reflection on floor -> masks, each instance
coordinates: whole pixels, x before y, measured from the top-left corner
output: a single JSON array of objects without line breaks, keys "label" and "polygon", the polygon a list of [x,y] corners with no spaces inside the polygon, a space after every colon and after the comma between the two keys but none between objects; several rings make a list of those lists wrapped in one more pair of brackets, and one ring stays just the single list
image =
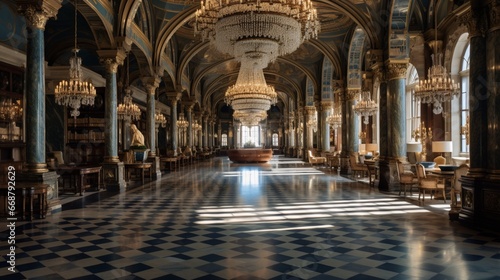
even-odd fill
[{"label": "reflection on floor", "polygon": [[117,194],[105,192],[89,193],[84,197],[64,204],[63,211],[32,223],[17,223],[15,257],[16,273],[9,272],[6,256],[9,252],[6,232],[2,233],[0,273],[1,279],[500,279],[500,237],[495,234],[463,227],[459,223],[448,221],[447,206],[438,200],[427,201],[424,208],[412,198],[403,199],[394,194],[382,193],[364,183],[356,182],[319,167],[313,167],[298,160],[277,157],[267,164],[233,164],[224,158],[218,158],[188,166],[174,172],[164,174],[161,180]]}]

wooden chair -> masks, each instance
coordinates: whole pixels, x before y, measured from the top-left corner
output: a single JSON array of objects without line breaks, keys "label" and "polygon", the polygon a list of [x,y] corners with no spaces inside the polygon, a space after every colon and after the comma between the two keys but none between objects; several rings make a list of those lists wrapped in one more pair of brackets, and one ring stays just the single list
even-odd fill
[{"label": "wooden chair", "polygon": [[426,175],[424,166],[420,164],[416,164],[417,178],[418,176],[419,186],[419,195],[418,199],[420,200],[421,194],[422,196],[422,202],[425,202],[425,196],[426,190],[429,190],[432,199],[435,192],[440,190],[442,193],[444,202],[446,203],[445,186],[444,184],[437,182],[439,181],[435,178],[428,178]]},{"label": "wooden chair", "polygon": [[313,164],[325,164],[327,160],[326,157],[316,156],[314,156],[312,150],[309,150],[308,153],[308,159],[309,163]]},{"label": "wooden chair", "polygon": [[412,194],[412,190],[413,186],[417,186],[418,188],[419,180],[417,177],[413,172],[404,170],[404,165],[401,161],[397,161],[397,163],[396,168],[400,184],[399,196],[400,194],[401,196],[401,191],[404,190],[404,197],[406,197],[407,188],[409,188],[410,194],[411,196]]},{"label": "wooden chair", "polygon": [[435,157],[433,161],[436,163],[436,166],[441,165],[445,165],[446,163],[446,158],[445,158],[442,156],[438,156],[436,157]]},{"label": "wooden chair", "polygon": [[356,177],[356,175],[360,174],[361,178],[362,176],[363,178],[368,171],[368,167],[364,164],[358,163],[356,154],[351,154],[350,156],[349,163],[351,170],[353,176]]},{"label": "wooden chair", "polygon": [[454,171],[454,175],[452,183],[452,187],[450,192],[451,200],[451,207],[457,209],[461,208],[461,182],[459,181],[460,177],[467,174],[469,167],[467,164],[462,164]]}]

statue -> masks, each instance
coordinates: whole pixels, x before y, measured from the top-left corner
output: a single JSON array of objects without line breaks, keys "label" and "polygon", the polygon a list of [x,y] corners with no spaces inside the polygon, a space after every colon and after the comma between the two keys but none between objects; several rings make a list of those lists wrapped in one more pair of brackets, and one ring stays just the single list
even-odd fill
[{"label": "statue", "polygon": [[131,140],[131,147],[140,146],[145,147],[144,136],[139,130],[136,126],[135,124],[131,124],[132,139]]}]

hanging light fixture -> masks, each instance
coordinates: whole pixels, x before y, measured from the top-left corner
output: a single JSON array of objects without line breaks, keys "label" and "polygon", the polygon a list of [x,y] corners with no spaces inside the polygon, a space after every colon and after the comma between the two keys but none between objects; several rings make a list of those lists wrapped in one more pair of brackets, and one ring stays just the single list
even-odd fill
[{"label": "hanging light fixture", "polygon": [[155,124],[157,124],[159,126],[164,127],[162,128],[166,127],[166,122],[167,122],[165,117],[164,114],[160,113],[161,112],[156,112],[155,115]]},{"label": "hanging light fixture", "polygon": [[199,124],[197,120],[195,120],[192,126],[193,130],[196,131],[200,131],[202,129],[202,125],[200,124]]},{"label": "hanging light fixture", "polygon": [[433,113],[438,114],[442,113],[443,109],[442,103],[450,101],[461,92],[459,90],[459,85],[452,80],[449,75],[446,68],[442,64],[442,54],[440,50],[442,46],[442,42],[437,40],[437,12],[436,1],[434,1],[434,22],[435,40],[430,45],[433,50],[432,59],[432,65],[428,70],[427,79],[422,80],[415,86],[414,93],[415,98],[422,103],[426,103],[433,104]]},{"label": "hanging light fixture", "polygon": [[[342,119],[341,114],[339,113],[335,113],[334,109],[333,111],[332,109],[332,114],[329,115],[331,116],[328,116],[327,120],[326,120],[329,125],[334,129],[341,127]],[[337,110],[340,111],[340,109]]]},{"label": "hanging light fixture", "polygon": [[125,96],[123,98],[123,103],[120,103],[117,107],[117,116],[119,120],[139,120],[141,115],[141,110],[137,105],[133,103],[132,92],[130,88],[129,80],[129,76],[130,60],[128,55],[127,58],[127,69],[126,84],[124,92],[125,92]]},{"label": "hanging light fixture", "polygon": [[177,125],[179,129],[184,130],[189,126],[189,122],[184,118],[184,113],[180,113],[179,118],[177,121]]},{"label": "hanging light fixture", "polygon": [[79,50],[77,46],[77,2],[75,1],[74,5],[75,9],[74,30],[75,30],[74,47],[73,52],[74,56],[70,58],[70,68],[69,72],[70,76],[70,81],[65,80],[61,81],[55,88],[55,100],[57,104],[72,108],[71,116],[75,118],[80,115],[79,109],[81,105],[88,105],[93,106],[96,95],[96,90],[91,81],[83,81],[83,72],[81,66],[82,62],[81,58],[77,55]]},{"label": "hanging light fixture", "polygon": [[378,107],[377,103],[370,98],[370,91],[362,91],[359,99],[357,102],[353,107],[354,112],[358,115],[363,117],[363,123],[368,125],[369,121],[369,116],[371,116],[377,113],[378,109]]}]

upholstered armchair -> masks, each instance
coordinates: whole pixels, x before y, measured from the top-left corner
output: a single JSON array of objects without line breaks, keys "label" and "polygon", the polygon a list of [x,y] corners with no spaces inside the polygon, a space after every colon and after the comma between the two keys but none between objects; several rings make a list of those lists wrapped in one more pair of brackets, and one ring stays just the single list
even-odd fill
[{"label": "upholstered armchair", "polygon": [[412,189],[414,186],[418,187],[419,181],[417,177],[413,172],[409,171],[405,171],[403,162],[397,161],[396,170],[397,168],[397,173],[399,178],[400,186],[399,195],[401,195],[402,190],[404,191],[404,195],[406,198],[406,194],[408,188],[411,196],[412,194]]},{"label": "upholstered armchair", "polygon": [[425,200],[425,194],[427,190],[430,192],[431,199],[432,199],[436,191],[441,191],[443,196],[443,200],[446,204],[445,185],[442,183],[438,182],[437,178],[427,178],[424,166],[420,164],[416,164],[417,178],[418,176],[419,184],[419,195],[418,199],[420,200],[421,194],[422,196],[422,202],[426,201]]},{"label": "upholstered armchair", "polygon": [[327,160],[326,157],[316,156],[313,154],[312,150],[309,150],[308,153],[308,159],[309,163],[313,164],[325,164]]},{"label": "upholstered armchair", "polygon": [[358,162],[357,158],[357,154],[351,154],[349,159],[349,163],[351,170],[353,176],[355,177],[358,175],[363,177],[368,172],[368,168],[365,164]]}]

